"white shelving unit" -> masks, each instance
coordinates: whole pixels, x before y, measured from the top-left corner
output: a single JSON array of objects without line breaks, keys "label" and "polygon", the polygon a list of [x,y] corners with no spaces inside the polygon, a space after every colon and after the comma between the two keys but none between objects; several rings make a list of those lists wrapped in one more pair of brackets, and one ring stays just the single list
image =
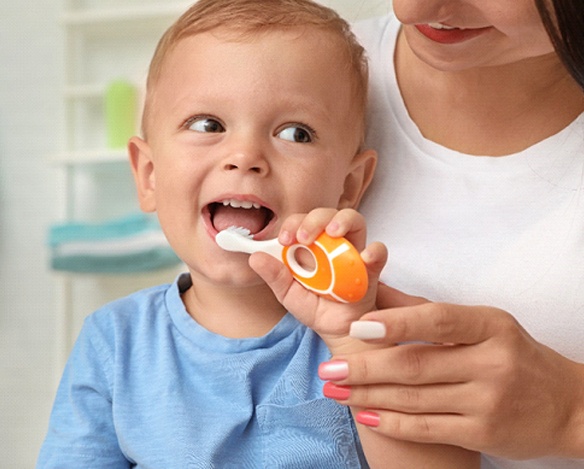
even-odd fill
[{"label": "white shelving unit", "polygon": [[[62,94],[64,113],[63,148],[61,152],[51,156],[50,162],[54,168],[59,189],[59,221],[73,221],[96,222],[122,215],[138,209],[125,149],[108,149],[106,143],[104,104],[107,85],[113,80],[123,79],[134,84],[141,90],[145,81],[148,65],[155,47],[161,35],[172,22],[194,2],[146,0],[65,0],[61,22],[65,32],[64,53],[65,70]],[[152,275],[106,278],[108,276],[56,273],[57,329],[55,340],[57,348],[57,374],[60,375],[79,327],[78,314],[86,314],[106,300],[119,296],[121,282],[128,292],[157,281]],[[91,310],[77,311],[79,303]],[[100,297],[92,302],[90,296]]]}]

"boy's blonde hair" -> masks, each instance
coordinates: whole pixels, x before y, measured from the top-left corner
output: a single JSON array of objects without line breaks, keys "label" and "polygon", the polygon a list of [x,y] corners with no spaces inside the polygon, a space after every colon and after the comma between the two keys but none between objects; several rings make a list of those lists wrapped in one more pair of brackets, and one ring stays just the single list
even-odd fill
[{"label": "boy's blonde hair", "polygon": [[368,68],[365,52],[350,29],[350,25],[333,10],[310,0],[199,0],[186,11],[165,33],[159,41],[150,65],[147,81],[146,101],[142,123],[142,130],[145,138],[150,107],[152,103],[153,91],[163,70],[165,59],[179,41],[185,38],[220,28],[232,31],[236,38],[244,39],[263,32],[290,28],[311,27],[330,32],[338,36],[349,69],[357,112],[356,118],[363,128],[361,142],[364,135],[365,110],[367,98]]}]

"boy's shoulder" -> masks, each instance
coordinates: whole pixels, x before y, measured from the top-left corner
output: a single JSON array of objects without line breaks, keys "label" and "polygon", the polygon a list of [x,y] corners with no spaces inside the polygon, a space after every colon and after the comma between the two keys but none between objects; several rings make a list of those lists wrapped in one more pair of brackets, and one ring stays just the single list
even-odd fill
[{"label": "boy's shoulder", "polygon": [[107,367],[125,362],[134,353],[140,353],[145,350],[161,348],[155,345],[162,341],[172,340],[175,328],[173,322],[171,309],[177,309],[183,304],[180,295],[181,277],[171,284],[163,284],[143,289],[104,305],[94,312],[86,317],[75,344],[70,360],[75,361],[98,361]]},{"label": "boy's shoulder", "polygon": [[134,292],[126,296],[114,300],[102,306],[89,316],[92,317],[104,317],[112,315],[119,315],[123,316],[130,315],[134,315],[159,309],[164,306],[164,299],[169,290],[175,284],[163,284],[145,288]]},{"label": "boy's shoulder", "polygon": [[173,307],[172,302],[180,299],[180,276],[175,282],[153,286],[135,292],[106,304],[101,307],[87,317],[84,322],[84,329],[99,330],[106,335],[118,334],[114,331],[121,331],[125,334],[136,331],[154,327],[161,322],[165,323],[169,322],[169,308]]}]

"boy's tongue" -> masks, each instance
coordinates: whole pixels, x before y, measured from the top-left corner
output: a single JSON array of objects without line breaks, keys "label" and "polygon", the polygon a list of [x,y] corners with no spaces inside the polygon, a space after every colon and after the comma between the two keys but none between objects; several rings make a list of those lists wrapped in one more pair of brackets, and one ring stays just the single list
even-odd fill
[{"label": "boy's tongue", "polygon": [[232,226],[245,228],[249,230],[251,234],[257,233],[263,229],[266,223],[266,215],[263,209],[250,209],[236,208],[228,206],[219,205],[214,212],[213,221],[213,225],[218,232],[228,228]]}]

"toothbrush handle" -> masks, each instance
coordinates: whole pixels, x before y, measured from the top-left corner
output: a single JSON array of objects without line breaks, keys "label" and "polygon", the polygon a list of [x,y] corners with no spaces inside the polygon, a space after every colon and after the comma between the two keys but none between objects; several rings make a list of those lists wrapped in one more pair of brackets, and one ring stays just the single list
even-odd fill
[{"label": "toothbrush handle", "polygon": [[[292,273],[293,277],[306,288],[324,297],[341,302],[356,302],[362,299],[367,292],[368,284],[368,279],[366,267],[357,249],[345,238],[333,238],[323,232],[312,245],[306,246],[298,244],[284,247],[282,254],[282,260]],[[301,249],[308,250],[312,253],[315,264],[314,269],[309,270],[300,265],[296,258],[296,252]]]}]

